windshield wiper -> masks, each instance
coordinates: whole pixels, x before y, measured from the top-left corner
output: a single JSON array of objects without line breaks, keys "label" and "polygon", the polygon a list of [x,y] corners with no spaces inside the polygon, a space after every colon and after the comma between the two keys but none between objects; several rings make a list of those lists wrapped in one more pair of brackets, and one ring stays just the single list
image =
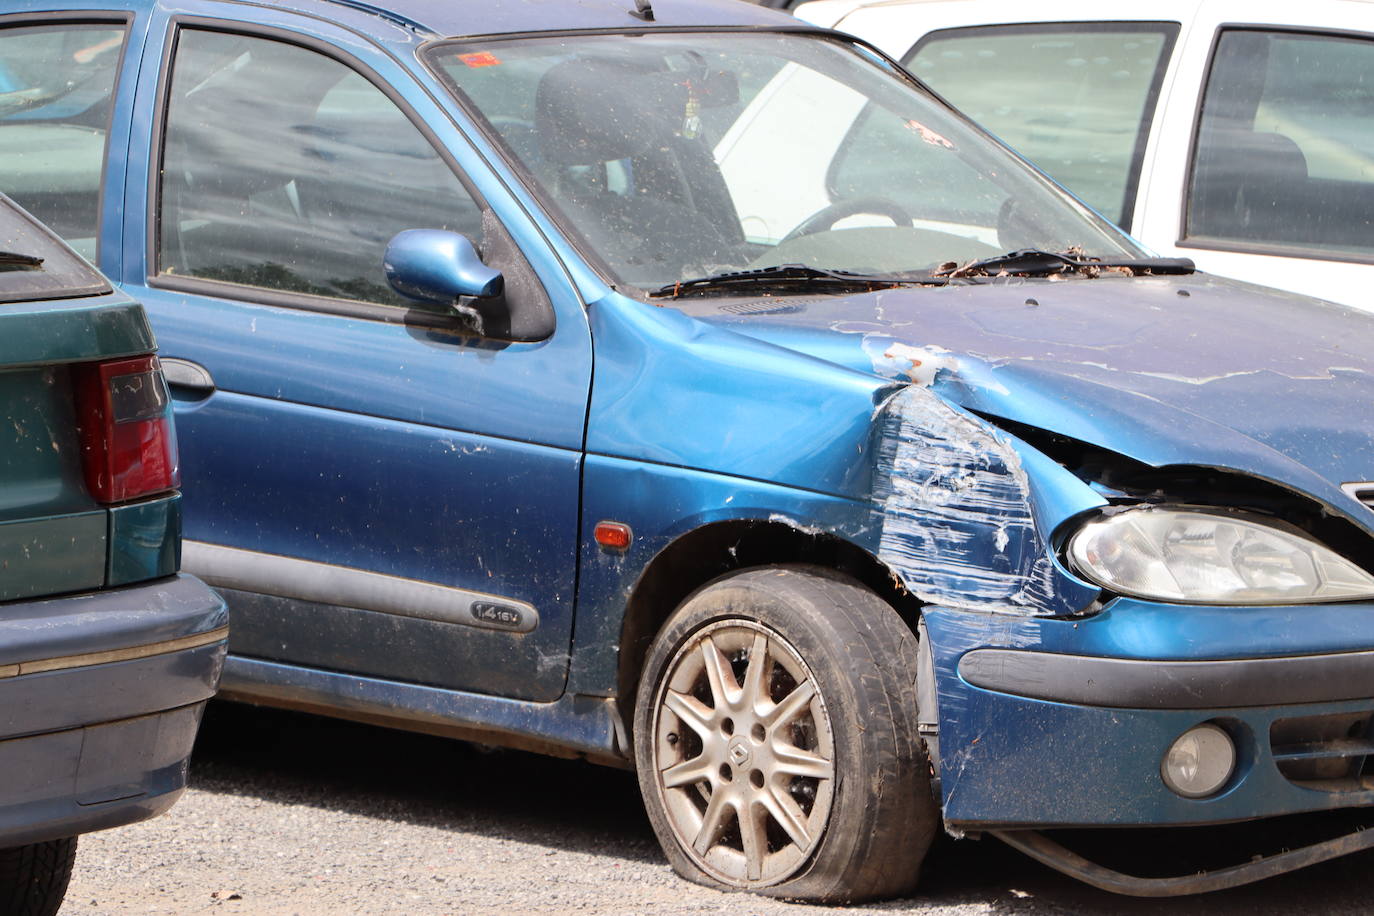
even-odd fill
[{"label": "windshield wiper", "polygon": [[947,285],[947,279],[929,274],[891,275],[871,275],[838,270],[818,268],[800,264],[787,264],[755,269],[730,271],[699,278],[683,280],[649,291],[649,297],[678,297],[682,295],[741,286],[758,286],[771,288],[834,286],[849,289],[878,290],[911,284],[934,285]]},{"label": "windshield wiper", "polygon": [[933,272],[933,276],[952,279],[972,277],[1009,276],[1028,276],[1033,277],[1072,273],[1094,278],[1104,272],[1115,272],[1130,276],[1192,274],[1195,270],[1194,262],[1187,258],[1129,258],[1109,259],[1090,257],[1077,249],[1055,252],[1037,249],[1021,249],[997,256],[970,262],[961,266],[948,264]]},{"label": "windshield wiper", "polygon": [[30,270],[40,268],[44,261],[42,257],[7,251],[0,251],[0,270]]}]

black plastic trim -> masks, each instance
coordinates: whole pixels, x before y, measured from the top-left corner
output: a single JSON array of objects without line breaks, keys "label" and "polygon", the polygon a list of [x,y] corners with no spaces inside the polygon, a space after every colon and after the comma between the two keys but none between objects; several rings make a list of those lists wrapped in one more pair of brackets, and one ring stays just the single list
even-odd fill
[{"label": "black plastic trim", "polygon": [[1374,698],[1374,651],[1251,659],[1192,661],[1121,659],[1006,649],[986,648],[970,651],[961,658],[957,668],[961,678],[973,686],[1029,698],[1100,708],[1168,709],[1209,709],[1286,705]]},{"label": "black plastic trim", "polygon": [[439,329],[457,332],[461,329],[458,317],[424,309],[326,297],[186,276],[159,275],[146,280],[149,287],[272,307],[316,312],[350,318]]},{"label": "black plastic trim", "polygon": [[1247,242],[1203,236],[1193,236],[1180,239],[1175,243],[1175,247],[1187,249],[1220,251],[1270,257],[1277,257],[1339,263],[1374,264],[1374,254],[1327,249],[1308,248],[1264,242]]},{"label": "black plastic trim", "polygon": [[597,36],[640,36],[653,34],[684,33],[765,33],[812,34],[870,48],[886,59],[891,59],[867,41],[826,27],[814,26],[799,20],[794,23],[783,23],[772,25],[727,24],[719,25],[696,24],[676,25],[651,24],[601,27],[519,31],[492,33],[478,33],[440,38],[425,43],[417,53],[423,61],[434,47],[443,45],[516,40]]},{"label": "black plastic trim", "polygon": [[1374,847],[1374,831],[1359,830],[1334,839],[1263,857],[1257,856],[1249,862],[1209,871],[1201,871],[1174,877],[1139,877],[1099,865],[1073,852],[1039,832],[1031,830],[994,830],[989,832],[1000,840],[1034,859],[1071,877],[1105,891],[1142,898],[1164,898],[1205,893],[1233,888],[1269,878]]}]

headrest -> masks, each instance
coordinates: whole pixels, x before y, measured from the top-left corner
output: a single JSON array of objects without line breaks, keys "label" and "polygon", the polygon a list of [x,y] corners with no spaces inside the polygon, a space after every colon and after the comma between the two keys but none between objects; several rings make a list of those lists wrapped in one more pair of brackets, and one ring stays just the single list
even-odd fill
[{"label": "headrest", "polygon": [[1308,163],[1300,146],[1287,135],[1226,126],[1212,126],[1204,131],[1205,154],[1200,163],[1205,166],[1198,173],[1206,172],[1211,180],[1252,186],[1268,182],[1279,183],[1305,180],[1308,176]]},{"label": "headrest", "polygon": [[648,150],[663,133],[683,123],[689,97],[685,85],[672,84],[661,75],[619,62],[602,59],[582,59],[562,62],[550,68],[542,78],[536,95],[536,126],[542,155],[550,161],[568,165],[588,165],[634,157]]}]

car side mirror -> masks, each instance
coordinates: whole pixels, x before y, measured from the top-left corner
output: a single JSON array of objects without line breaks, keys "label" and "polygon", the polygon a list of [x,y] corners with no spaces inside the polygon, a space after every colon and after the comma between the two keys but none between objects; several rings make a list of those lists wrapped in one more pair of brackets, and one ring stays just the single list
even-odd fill
[{"label": "car side mirror", "polygon": [[[400,232],[388,244],[384,257],[384,269],[388,282],[396,292],[410,299],[456,308],[460,299],[498,300],[504,291],[504,278],[502,272],[484,264],[470,240],[457,232],[429,229],[414,229]],[[483,302],[472,306],[480,313],[486,312]]]}]

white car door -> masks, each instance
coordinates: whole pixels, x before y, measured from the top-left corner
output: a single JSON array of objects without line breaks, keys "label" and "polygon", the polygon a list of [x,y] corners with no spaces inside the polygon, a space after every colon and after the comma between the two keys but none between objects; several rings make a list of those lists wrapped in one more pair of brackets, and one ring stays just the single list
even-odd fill
[{"label": "white car door", "polygon": [[1218,0],[1203,3],[1192,27],[1180,36],[1176,76],[1168,87],[1147,174],[1140,187],[1134,231],[1139,238],[1162,254],[1191,257],[1206,271],[1374,310],[1374,299],[1364,291],[1374,280],[1374,128],[1363,88],[1374,83],[1374,10],[1357,3],[1314,0],[1297,9],[1287,4]]}]

